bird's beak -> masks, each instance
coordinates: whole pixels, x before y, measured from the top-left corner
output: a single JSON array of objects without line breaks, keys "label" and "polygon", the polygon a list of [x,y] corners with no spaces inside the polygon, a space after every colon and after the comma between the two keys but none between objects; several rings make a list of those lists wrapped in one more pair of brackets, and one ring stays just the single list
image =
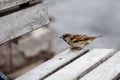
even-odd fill
[{"label": "bird's beak", "polygon": [[63,39],[62,35],[61,37],[58,37],[62,39]]}]

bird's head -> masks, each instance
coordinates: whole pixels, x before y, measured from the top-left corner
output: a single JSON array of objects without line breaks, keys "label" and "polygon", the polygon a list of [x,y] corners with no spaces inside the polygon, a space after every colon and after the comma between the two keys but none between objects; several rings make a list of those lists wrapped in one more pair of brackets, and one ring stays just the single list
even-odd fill
[{"label": "bird's head", "polygon": [[66,42],[69,41],[72,35],[73,34],[70,34],[66,33],[68,34],[63,34],[60,38],[66,41]]}]

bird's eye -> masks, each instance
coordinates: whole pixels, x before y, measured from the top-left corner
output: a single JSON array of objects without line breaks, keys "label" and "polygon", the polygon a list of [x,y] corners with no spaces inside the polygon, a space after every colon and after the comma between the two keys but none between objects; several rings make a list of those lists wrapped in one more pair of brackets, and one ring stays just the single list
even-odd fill
[{"label": "bird's eye", "polygon": [[65,38],[68,36],[64,35],[62,36]]}]

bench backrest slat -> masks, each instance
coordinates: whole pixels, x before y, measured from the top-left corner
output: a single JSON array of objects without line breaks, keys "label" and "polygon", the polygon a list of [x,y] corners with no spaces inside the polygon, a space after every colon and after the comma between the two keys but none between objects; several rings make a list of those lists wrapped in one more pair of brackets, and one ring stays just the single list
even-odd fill
[{"label": "bench backrest slat", "polygon": [[34,0],[0,0],[0,11],[5,9],[9,8],[22,4],[32,1],[36,1]]},{"label": "bench backrest slat", "polygon": [[48,17],[46,4],[44,3],[39,3],[41,4],[37,4],[28,8],[24,9],[21,10],[7,15],[5,16],[0,17],[0,44],[12,39],[22,35],[26,33],[34,30],[45,25],[49,23]]}]

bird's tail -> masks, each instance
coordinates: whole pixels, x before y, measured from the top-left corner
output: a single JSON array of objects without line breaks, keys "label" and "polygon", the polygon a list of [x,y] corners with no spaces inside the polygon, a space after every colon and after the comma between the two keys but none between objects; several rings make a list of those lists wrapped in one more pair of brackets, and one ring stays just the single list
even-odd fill
[{"label": "bird's tail", "polygon": [[103,37],[105,35],[100,35],[102,36],[98,36],[95,38]]},{"label": "bird's tail", "polygon": [[102,36],[92,37],[93,40],[100,37],[103,37],[105,35],[100,35]]}]

